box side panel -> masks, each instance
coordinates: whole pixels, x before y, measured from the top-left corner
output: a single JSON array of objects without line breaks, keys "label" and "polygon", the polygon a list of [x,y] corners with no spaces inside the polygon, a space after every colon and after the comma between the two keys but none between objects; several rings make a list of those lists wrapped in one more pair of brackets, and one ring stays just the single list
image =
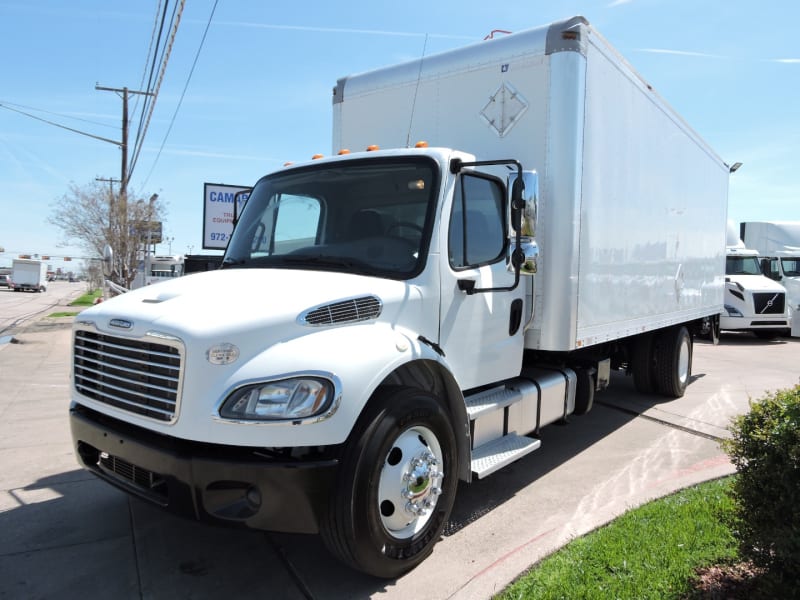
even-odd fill
[{"label": "box side panel", "polygon": [[577,348],[685,321],[722,311],[727,211],[728,168],[688,126],[601,39],[589,45],[587,56],[587,86],[578,286]]},{"label": "box side panel", "polygon": [[528,168],[536,168],[544,159],[544,133],[548,81],[546,71],[549,62],[544,52],[547,29],[543,28],[481,43],[409,63],[352,76],[339,81],[334,91],[334,123],[333,152],[346,148],[355,153],[374,143],[385,149],[408,147],[423,139],[432,147],[447,147],[473,154],[479,159],[517,158]]}]

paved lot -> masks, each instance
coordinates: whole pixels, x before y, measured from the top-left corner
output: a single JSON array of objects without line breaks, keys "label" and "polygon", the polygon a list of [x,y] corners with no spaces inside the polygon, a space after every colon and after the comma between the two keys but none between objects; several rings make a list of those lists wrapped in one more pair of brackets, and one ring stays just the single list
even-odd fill
[{"label": "paved lot", "polygon": [[545,428],[542,449],[483,481],[460,486],[450,526],[431,557],[409,575],[395,581],[381,581],[355,573],[330,558],[317,536],[293,536],[215,528],[175,518],[131,498],[79,469],[72,452],[67,419],[70,333],[71,319],[41,318],[14,332],[17,343],[0,345],[0,577],[0,598],[257,598],[296,599],[394,598],[445,599],[490,598],[529,566],[570,539],[603,524],[633,506],[691,484],[730,473],[733,469],[717,445],[732,415],[746,411],[749,398],[758,398],[764,391],[795,385],[800,377],[800,339],[765,342],[746,336],[725,336],[718,347],[699,342],[695,347],[695,379],[684,398],[673,401],[636,394],[628,377],[616,377],[593,411],[567,425]]}]

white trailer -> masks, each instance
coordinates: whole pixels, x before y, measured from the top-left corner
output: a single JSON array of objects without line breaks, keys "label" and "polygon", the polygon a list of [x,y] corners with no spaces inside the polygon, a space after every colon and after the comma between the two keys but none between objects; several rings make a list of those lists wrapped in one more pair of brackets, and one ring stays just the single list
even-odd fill
[{"label": "white trailer", "polygon": [[740,227],[740,236],[746,246],[758,252],[764,275],[780,283],[786,290],[787,305],[791,324],[792,337],[800,337],[800,222],[775,221],[773,222],[741,222]]},{"label": "white trailer", "polygon": [[14,259],[12,263],[11,285],[14,291],[22,291],[45,292],[47,288],[47,265],[40,260],[32,259]]},{"label": "white trailer", "polygon": [[[711,332],[722,308],[728,167],[583,18],[578,18],[337,82],[334,95],[334,156],[292,165],[258,180],[234,229],[221,269],[136,290],[86,310],[75,320],[71,426],[77,456],[84,467],[124,490],[200,520],[270,530],[320,533],[330,551],[351,567],[382,577],[395,577],[413,568],[431,552],[447,521],[459,482],[485,477],[540,447],[542,426],[590,411],[595,391],[608,385],[611,369],[629,372],[640,391],[680,397],[690,382],[693,335]],[[408,148],[418,138],[438,146]],[[385,149],[347,152],[374,144]]]}]

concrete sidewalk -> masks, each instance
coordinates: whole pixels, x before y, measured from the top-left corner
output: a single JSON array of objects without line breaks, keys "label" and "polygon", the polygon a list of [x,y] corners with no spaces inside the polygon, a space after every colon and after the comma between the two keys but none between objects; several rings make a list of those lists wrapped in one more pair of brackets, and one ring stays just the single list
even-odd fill
[{"label": "concrete sidewalk", "polygon": [[695,348],[695,379],[684,398],[672,401],[636,394],[628,378],[615,376],[611,389],[596,397],[600,403],[585,417],[573,418],[571,425],[544,428],[542,449],[487,479],[459,487],[456,505],[445,536],[429,559],[411,573],[396,581],[383,581],[355,573],[329,557],[318,536],[297,536],[215,528],[176,518],[129,497],[78,468],[72,449],[68,424],[71,318],[42,318],[14,335],[19,343],[0,346],[0,519],[0,598],[197,598],[346,599],[355,598],[486,599],[497,593],[526,568],[572,538],[593,529],[634,506],[694,483],[733,472],[714,437],[723,436],[731,415],[746,411],[749,397],[798,383],[800,339],[785,339],[770,343],[747,337],[726,336],[718,348],[699,342]]}]

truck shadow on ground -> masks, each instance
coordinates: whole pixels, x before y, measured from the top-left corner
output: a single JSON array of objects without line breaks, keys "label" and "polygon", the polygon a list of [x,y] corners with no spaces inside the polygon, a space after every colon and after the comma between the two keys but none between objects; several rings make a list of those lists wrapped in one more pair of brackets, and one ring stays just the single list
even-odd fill
[{"label": "truck shadow on ground", "polygon": [[[366,598],[389,590],[397,583],[367,576],[342,565],[328,553],[319,536],[269,533],[215,527],[176,517],[123,493],[83,471],[78,469],[43,478],[22,488],[7,491],[9,508],[0,515],[0,598],[35,597],[86,598],[128,597],[145,598],[195,598],[248,597],[336,599]],[[488,514],[529,485],[636,417],[599,406],[586,416],[573,418],[569,426],[552,425],[542,430],[543,448],[485,479],[460,485],[454,508],[444,536],[451,535]]]}]

